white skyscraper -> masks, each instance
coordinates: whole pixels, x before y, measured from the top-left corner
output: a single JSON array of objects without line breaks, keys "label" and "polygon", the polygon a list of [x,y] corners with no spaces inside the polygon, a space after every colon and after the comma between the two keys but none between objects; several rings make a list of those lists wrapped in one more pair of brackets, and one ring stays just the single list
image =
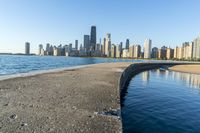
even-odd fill
[{"label": "white skyscraper", "polygon": [[152,44],[152,40],[148,39],[146,39],[144,43],[144,58],[149,59],[147,58],[151,58],[151,50]]},{"label": "white skyscraper", "polygon": [[194,40],[193,47],[193,58],[200,58],[200,37],[198,37]]},{"label": "white skyscraper", "polygon": [[106,36],[105,45],[105,55],[108,57],[112,56],[111,55],[111,34],[108,33]]}]

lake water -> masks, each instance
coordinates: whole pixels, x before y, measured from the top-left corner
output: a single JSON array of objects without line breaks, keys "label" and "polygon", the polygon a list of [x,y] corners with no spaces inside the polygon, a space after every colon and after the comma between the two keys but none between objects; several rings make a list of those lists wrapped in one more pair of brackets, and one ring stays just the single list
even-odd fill
[{"label": "lake water", "polygon": [[61,56],[57,57],[53,56],[20,56],[4,55],[0,55],[0,76],[13,74],[24,73],[39,70],[44,70],[55,69],[60,68],[77,66],[82,65],[92,64],[108,62],[133,62],[138,61],[140,62],[141,60],[120,59],[102,58],[90,58],[72,57],[65,57]]},{"label": "lake water", "polygon": [[200,75],[184,73],[175,72],[166,70],[167,71],[159,70],[150,70],[152,71],[147,71],[135,76],[131,81],[128,87],[127,94],[123,103],[122,111],[123,127],[124,133],[200,133]]}]

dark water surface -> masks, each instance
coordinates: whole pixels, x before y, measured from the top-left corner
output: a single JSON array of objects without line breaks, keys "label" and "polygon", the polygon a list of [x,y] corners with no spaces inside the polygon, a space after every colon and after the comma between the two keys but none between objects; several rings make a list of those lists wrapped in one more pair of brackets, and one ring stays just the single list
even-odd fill
[{"label": "dark water surface", "polygon": [[170,71],[153,70],[144,72],[134,77],[131,81],[128,87],[128,92],[125,98],[124,105],[122,108],[122,114],[124,133],[200,133],[200,75],[191,74],[185,73],[174,72]]},{"label": "dark water surface", "polygon": [[20,73],[24,73],[37,70],[43,70],[54,69],[59,68],[76,66],[83,65],[100,63],[109,62],[140,62],[143,60],[139,60],[121,59],[101,58],[90,58],[72,57],[65,57],[61,56],[57,57],[53,56],[30,56],[4,55],[0,55],[0,76],[5,75],[16,74]]}]

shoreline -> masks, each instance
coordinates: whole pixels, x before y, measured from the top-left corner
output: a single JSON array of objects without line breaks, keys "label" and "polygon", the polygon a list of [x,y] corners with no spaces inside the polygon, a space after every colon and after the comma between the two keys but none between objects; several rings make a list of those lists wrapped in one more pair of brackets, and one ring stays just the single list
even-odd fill
[{"label": "shoreline", "polygon": [[180,65],[169,67],[169,70],[177,72],[187,73],[194,74],[200,74],[200,64],[194,64],[192,65],[188,64],[186,65]]},{"label": "shoreline", "polygon": [[[100,63],[92,64],[81,65],[66,67],[56,68],[44,70],[36,70],[28,72],[22,73],[13,74],[0,76],[0,81],[2,81],[12,79],[18,78],[29,77],[35,76],[43,74],[47,74],[60,72],[70,70],[78,69],[88,67],[95,65],[101,64],[114,63],[112,62],[108,62],[104,63]],[[127,63],[129,63],[128,61]]]},{"label": "shoreline", "polygon": [[[153,62],[158,63],[158,62],[169,63],[188,63],[195,64],[197,63],[198,65],[198,62],[179,61],[163,60],[145,60],[142,62],[132,62],[130,59],[130,62],[106,62],[91,64],[80,65],[67,67],[55,68],[44,70],[35,70],[23,73],[18,73],[14,74],[4,75],[0,76],[0,81],[2,81],[12,79],[23,77],[29,77],[42,74],[52,73],[65,71],[69,70],[78,69],[91,66],[100,64],[115,63],[155,63]],[[184,72],[186,71],[178,70],[174,69],[170,67],[171,70],[179,72]],[[92,58],[97,58],[97,57],[89,57]],[[99,58],[101,57],[98,57],[98,59]],[[194,72],[193,74],[195,74]]]},{"label": "shoreline", "polygon": [[79,66],[68,67],[60,68],[53,69],[43,70],[37,70],[28,72],[22,73],[13,74],[0,76],[0,81],[2,81],[12,79],[24,77],[29,77],[38,75],[43,74],[54,73],[63,71],[76,69],[83,68],[88,66],[90,65],[81,65]]}]

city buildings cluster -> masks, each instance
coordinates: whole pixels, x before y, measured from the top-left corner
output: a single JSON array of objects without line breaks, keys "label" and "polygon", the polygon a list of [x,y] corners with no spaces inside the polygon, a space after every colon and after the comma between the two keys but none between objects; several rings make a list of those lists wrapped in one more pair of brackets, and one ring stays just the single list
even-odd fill
[{"label": "city buildings cluster", "polygon": [[[53,46],[48,43],[47,42],[46,47],[45,49],[41,43],[39,47],[38,55],[42,56],[46,55],[59,56],[79,56],[100,57],[125,58],[129,58],[138,59],[138,58],[151,59],[184,59],[188,60],[195,59],[200,59],[200,38],[198,37],[191,42],[185,42],[179,47],[172,48],[164,46],[160,48],[154,47],[152,49],[152,41],[151,39],[147,39],[145,40],[143,48],[139,44],[131,45],[129,39],[126,40],[125,47],[123,47],[123,43],[121,42],[118,44],[113,44],[111,41],[111,34],[107,33],[105,39],[104,37],[102,42],[101,39],[97,44],[97,35],[96,26],[91,26],[91,30],[90,35],[84,35],[83,38],[83,46],[81,43],[79,48],[79,44],[77,39],[75,42],[74,48],[72,43],[65,45]],[[30,52],[30,43],[26,42],[25,47],[25,54],[29,54]]]}]

